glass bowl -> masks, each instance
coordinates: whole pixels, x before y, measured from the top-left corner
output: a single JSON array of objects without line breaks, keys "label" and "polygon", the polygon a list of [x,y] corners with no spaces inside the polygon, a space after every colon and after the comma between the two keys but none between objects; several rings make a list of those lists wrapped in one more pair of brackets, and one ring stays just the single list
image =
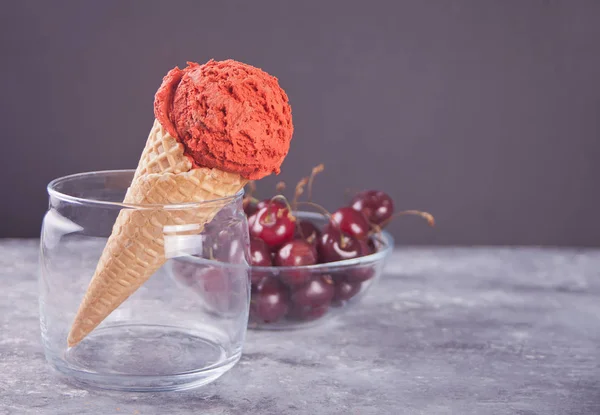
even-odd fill
[{"label": "glass bowl", "polygon": [[[393,249],[394,243],[392,236],[384,231],[374,240],[375,252],[363,257],[335,262],[295,267],[251,267],[252,294],[250,308],[249,327],[253,329],[266,329],[277,330],[309,327],[339,315],[349,308],[358,304],[373,284],[379,279],[387,258]],[[189,276],[198,273],[210,272],[216,274],[239,266],[191,256],[178,258],[173,262],[175,279],[182,279],[184,274]],[[295,212],[295,216],[301,220],[311,221],[320,228],[327,222],[322,215],[310,212]],[[210,291],[211,287],[206,287],[205,279],[199,279],[200,283],[193,283],[202,292]]]},{"label": "glass bowl", "polygon": [[[133,170],[82,173],[57,179],[48,184],[50,204],[42,225],[39,287],[40,320],[43,345],[47,361],[70,380],[89,386],[116,390],[149,391],[183,390],[209,383],[228,371],[240,358],[247,327],[250,291],[247,269],[248,251],[248,225],[242,206],[243,191],[232,197],[196,203],[173,205],[133,205],[121,203],[133,177]],[[176,223],[158,227],[156,240],[160,240],[162,266],[96,328],[74,347],[67,347],[67,337],[77,311],[117,218],[124,214],[137,218],[148,218],[150,223],[159,216],[177,218]],[[200,292],[172,278],[172,274],[166,271],[178,257],[191,255],[212,257],[216,251],[221,259],[238,264],[221,273],[217,290]],[[204,212],[218,212],[208,224]]]}]

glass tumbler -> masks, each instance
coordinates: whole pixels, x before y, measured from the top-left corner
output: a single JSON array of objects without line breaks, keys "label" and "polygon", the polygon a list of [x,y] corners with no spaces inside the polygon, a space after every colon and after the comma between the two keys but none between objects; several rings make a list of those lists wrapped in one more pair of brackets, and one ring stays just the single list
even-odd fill
[{"label": "glass tumbler", "polygon": [[[39,294],[41,336],[46,357],[52,366],[77,383],[107,389],[141,391],[183,390],[203,385],[216,379],[234,366],[240,357],[246,332],[250,299],[250,284],[247,267],[249,254],[248,226],[242,205],[243,190],[231,197],[197,203],[173,205],[131,205],[121,203],[133,177],[134,170],[83,173],[59,178],[48,184],[49,208],[43,220],[41,239]],[[125,212],[135,217],[153,218],[155,214],[181,218],[158,231],[162,240],[164,264],[143,284],[77,345],[68,348],[67,337],[79,306],[89,284],[117,217]],[[208,269],[191,268],[174,274],[171,270],[173,261],[187,257],[217,259],[223,262]],[[240,265],[235,267],[224,267],[227,263]],[[208,215],[196,212],[213,212]]]}]

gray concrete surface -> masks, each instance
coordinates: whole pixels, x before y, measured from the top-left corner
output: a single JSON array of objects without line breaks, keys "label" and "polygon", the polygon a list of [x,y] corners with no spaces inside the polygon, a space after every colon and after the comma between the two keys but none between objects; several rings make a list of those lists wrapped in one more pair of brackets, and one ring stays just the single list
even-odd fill
[{"label": "gray concrete surface", "polygon": [[600,250],[510,248],[402,248],[392,256],[386,275],[361,304],[336,321],[310,330],[289,332],[249,332],[244,357],[234,369],[208,388],[180,393],[142,394],[83,390],[56,376],[44,360],[39,338],[36,277],[37,267],[37,240],[0,240],[0,415],[43,414],[341,414],[510,414],[533,415],[600,414]]}]

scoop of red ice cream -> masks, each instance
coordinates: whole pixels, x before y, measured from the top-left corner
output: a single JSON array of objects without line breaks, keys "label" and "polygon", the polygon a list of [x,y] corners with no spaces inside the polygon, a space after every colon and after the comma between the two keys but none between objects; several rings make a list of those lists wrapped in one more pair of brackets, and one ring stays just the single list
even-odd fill
[{"label": "scoop of red ice cream", "polygon": [[248,179],[255,180],[280,171],[280,166],[288,152],[293,130],[291,110],[286,93],[280,87],[276,78],[257,68],[233,60],[219,61],[212,60],[203,65],[191,62],[182,70],[176,67],[167,74],[155,96],[154,108],[156,117],[166,130],[184,145],[185,152],[198,167],[216,168],[225,171],[238,173]]}]

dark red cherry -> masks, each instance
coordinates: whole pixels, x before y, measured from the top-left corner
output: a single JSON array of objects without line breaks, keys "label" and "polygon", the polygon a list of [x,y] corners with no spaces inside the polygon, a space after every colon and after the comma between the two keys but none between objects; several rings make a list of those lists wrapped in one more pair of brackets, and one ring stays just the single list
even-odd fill
[{"label": "dark red cherry", "polygon": [[294,304],[298,306],[309,306],[314,307],[328,305],[333,297],[334,293],[333,279],[327,275],[325,276],[320,276],[312,279],[311,281],[304,285],[296,288],[292,291],[291,299]]},{"label": "dark red cherry", "polygon": [[335,292],[333,300],[334,303],[339,303],[350,299],[360,292],[361,288],[361,283],[349,282],[345,280],[341,279],[336,281],[335,286]]},{"label": "dark red cherry", "polygon": [[[295,239],[284,244],[277,252],[275,256],[274,262],[276,266],[289,267],[297,267],[309,265],[313,265],[317,263],[317,255],[315,250],[309,243],[304,240],[299,239]],[[306,283],[310,278],[310,271],[303,269],[294,269],[290,270],[283,270],[280,275],[282,281],[289,285],[298,285]]]},{"label": "dark red cherry", "polygon": [[378,248],[377,249],[377,244],[374,238],[373,237],[368,239],[367,245],[369,249],[369,253],[372,253],[377,252]]},{"label": "dark red cherry", "polygon": [[268,267],[273,265],[272,262],[271,252],[269,247],[262,239],[254,237],[250,237],[250,249],[251,265],[254,266]]},{"label": "dark red cherry", "polygon": [[352,209],[362,212],[368,221],[373,224],[381,225],[393,215],[394,209],[393,201],[389,195],[382,191],[368,190],[356,194],[352,200],[351,205]]},{"label": "dark red cherry", "polygon": [[247,197],[243,199],[243,207],[245,214],[249,217],[256,213],[259,210],[258,205],[259,202],[255,199],[250,197]]},{"label": "dark red cherry", "polygon": [[322,317],[325,315],[329,308],[329,305],[316,306],[306,306],[292,305],[292,306],[288,314],[288,318],[304,321],[313,321]]},{"label": "dark red cherry", "polygon": [[202,297],[203,303],[212,308],[218,310],[227,310],[231,304],[233,292],[235,288],[234,280],[230,279],[228,274],[224,269],[215,267],[207,267],[198,269],[190,286],[192,290]]},{"label": "dark red cherry", "polygon": [[212,244],[212,257],[217,260],[223,262],[235,264],[240,264],[245,263],[247,259],[244,244],[242,244],[232,231],[226,230],[222,230],[217,235]]},{"label": "dark red cherry", "polygon": [[280,247],[275,256],[275,266],[297,266],[312,265],[317,263],[317,257],[311,245],[304,240],[299,239],[295,239],[286,243]]},{"label": "dark red cherry", "polygon": [[263,207],[254,215],[249,220],[249,229],[250,235],[261,239],[272,249],[278,248],[286,242],[292,239],[295,231],[295,219],[288,209],[274,202],[270,205]]},{"label": "dark red cherry", "polygon": [[267,278],[262,283],[257,286],[252,294],[250,309],[250,313],[252,320],[267,323],[271,323],[275,322],[284,316],[288,310],[288,293],[286,288],[281,282],[274,278]]},{"label": "dark red cherry", "polygon": [[270,206],[274,204],[282,208],[286,208],[287,207],[285,202],[284,201],[277,198],[275,199],[265,199],[257,202],[257,210],[259,210],[265,207]]},{"label": "dark red cherry", "polygon": [[296,225],[295,238],[302,239],[306,241],[314,248],[315,252],[317,252],[319,240],[321,233],[317,226],[311,222],[304,220],[297,220]]},{"label": "dark red cherry", "polygon": [[320,261],[324,263],[356,258],[369,254],[369,249],[366,241],[357,239],[342,232],[334,225],[330,224],[323,230],[320,241],[319,248],[319,255]]},{"label": "dark red cherry", "polygon": [[348,271],[345,278],[348,282],[353,283],[358,283],[366,281],[370,279],[375,275],[375,271],[373,266],[367,265],[368,266],[363,266]]},{"label": "dark red cherry", "polygon": [[340,230],[344,233],[358,239],[367,239],[370,231],[370,226],[365,216],[359,211],[357,211],[350,207],[344,207],[339,209],[332,214],[332,220],[337,223]]},{"label": "dark red cherry", "polygon": [[[255,267],[267,267],[272,266],[272,259],[271,252],[267,244],[262,239],[251,237],[250,240],[250,257],[251,265]],[[252,284],[257,284],[265,277],[270,273],[261,270],[251,269],[251,280]]]}]

